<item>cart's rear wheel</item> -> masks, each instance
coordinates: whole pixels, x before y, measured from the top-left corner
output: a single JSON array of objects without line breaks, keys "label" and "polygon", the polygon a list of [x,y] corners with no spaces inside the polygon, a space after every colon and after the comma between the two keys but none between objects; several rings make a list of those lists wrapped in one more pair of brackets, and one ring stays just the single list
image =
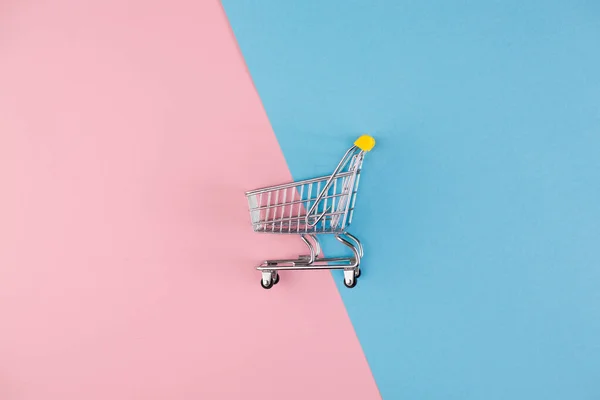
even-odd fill
[{"label": "cart's rear wheel", "polygon": [[359,278],[361,275],[361,271],[359,267],[357,274],[356,272],[355,275],[355,279]]},{"label": "cart's rear wheel", "polygon": [[274,276],[272,280],[272,285],[276,285],[279,282],[280,278],[279,273],[275,272]]},{"label": "cart's rear wheel", "polygon": [[274,280],[270,280],[268,284],[265,284],[264,280],[261,279],[261,285],[264,289],[268,289],[272,288],[274,284]]}]

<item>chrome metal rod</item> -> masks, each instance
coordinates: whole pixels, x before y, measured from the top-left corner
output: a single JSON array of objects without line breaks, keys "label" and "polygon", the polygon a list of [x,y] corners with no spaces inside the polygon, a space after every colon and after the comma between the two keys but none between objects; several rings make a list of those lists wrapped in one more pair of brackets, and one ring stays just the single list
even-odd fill
[{"label": "chrome metal rod", "polygon": [[[288,259],[268,260],[264,261],[258,268],[268,269],[276,266],[280,264],[306,264],[306,260],[300,258],[295,259]],[[354,259],[350,257],[334,257],[330,258],[325,258],[316,260],[313,264],[316,265],[321,265],[321,263],[338,262],[346,262],[351,263],[350,267],[355,263]]]},{"label": "chrome metal rod", "polygon": [[332,174],[327,181],[324,187],[321,191],[319,195],[312,206],[307,213],[306,218],[306,223],[311,227],[316,225],[326,213],[326,209],[312,224],[309,220],[312,215],[311,215],[317,208],[320,202],[328,191],[334,179],[339,176],[338,172],[345,166],[350,159],[353,154],[357,149],[356,144],[348,150],[340,161]]},{"label": "chrome metal rod", "polygon": [[[266,192],[273,191],[295,187],[302,185],[310,184],[325,180],[330,178],[332,176],[329,175],[305,180],[300,181],[296,181],[278,185],[256,189],[249,191],[245,192],[246,196],[258,194]],[[338,173],[336,177],[341,178],[352,175],[354,173],[351,171],[346,171],[348,172]]]},{"label": "chrome metal rod", "polygon": [[364,257],[364,252],[362,244],[359,240],[358,238],[348,232],[346,232],[343,234],[355,242],[357,246],[358,252],[360,256],[360,258]]},{"label": "chrome metal rod", "polygon": [[310,252],[310,258],[307,262],[308,264],[312,264],[315,261],[316,257],[315,253],[315,249],[312,244],[307,238],[312,236],[303,234],[302,236],[301,234],[301,238],[308,247]]},{"label": "chrome metal rod", "polygon": [[296,266],[281,266],[261,267],[257,267],[257,270],[261,271],[268,270],[278,271],[283,270],[338,270],[351,269],[355,267],[341,265],[337,266],[333,266],[307,265],[298,265]]},{"label": "chrome metal rod", "polygon": [[354,262],[353,267],[359,267],[360,263],[360,256],[358,250],[354,244],[353,244],[341,235],[335,235],[336,239],[347,246],[348,247],[353,251],[355,257],[354,258]]}]

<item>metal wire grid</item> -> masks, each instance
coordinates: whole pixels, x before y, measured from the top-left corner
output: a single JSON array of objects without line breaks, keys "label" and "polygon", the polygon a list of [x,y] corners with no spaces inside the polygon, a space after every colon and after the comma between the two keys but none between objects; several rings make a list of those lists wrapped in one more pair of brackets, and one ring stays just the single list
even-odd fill
[{"label": "metal wire grid", "polygon": [[336,174],[325,195],[321,197],[310,218],[314,217],[313,222],[319,220],[315,225],[307,223],[307,211],[313,207],[330,177],[328,176],[260,189],[247,193],[252,223],[254,232],[284,234],[293,234],[312,233],[319,234],[344,232],[351,223],[359,180],[362,161],[362,155],[355,155],[349,164],[348,171]]}]

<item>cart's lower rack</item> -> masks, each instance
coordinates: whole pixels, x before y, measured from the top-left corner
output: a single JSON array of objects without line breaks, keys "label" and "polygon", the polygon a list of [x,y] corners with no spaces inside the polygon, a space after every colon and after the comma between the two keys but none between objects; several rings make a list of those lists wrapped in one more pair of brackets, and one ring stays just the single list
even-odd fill
[{"label": "cart's lower rack", "polygon": [[364,254],[362,245],[358,239],[349,233],[346,232],[334,235],[337,240],[351,249],[353,253],[353,257],[343,257],[319,258],[321,252],[321,248],[316,235],[310,234],[303,234],[301,237],[310,250],[310,255],[301,255],[296,259],[286,259],[266,260],[259,266],[255,268],[262,273],[261,284],[263,288],[268,289],[279,282],[279,275],[278,271],[287,270],[344,270],[344,285],[349,288],[355,287],[357,283],[357,279],[360,275],[360,261]]}]

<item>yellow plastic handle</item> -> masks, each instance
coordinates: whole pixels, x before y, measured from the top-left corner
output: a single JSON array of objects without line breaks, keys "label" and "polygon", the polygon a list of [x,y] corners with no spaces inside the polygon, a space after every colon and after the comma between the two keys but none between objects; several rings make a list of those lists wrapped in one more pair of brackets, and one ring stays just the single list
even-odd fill
[{"label": "yellow plastic handle", "polygon": [[361,135],[354,143],[354,145],[366,152],[372,150],[376,143],[374,138],[368,135]]}]

